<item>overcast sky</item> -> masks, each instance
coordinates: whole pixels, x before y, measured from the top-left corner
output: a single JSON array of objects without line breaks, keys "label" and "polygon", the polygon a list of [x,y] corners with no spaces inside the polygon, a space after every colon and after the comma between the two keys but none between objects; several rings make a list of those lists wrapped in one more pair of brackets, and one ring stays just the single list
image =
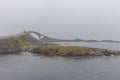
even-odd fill
[{"label": "overcast sky", "polygon": [[63,38],[70,39],[74,38],[93,39],[100,39],[98,40],[107,39],[120,40],[120,36],[119,38],[120,32],[120,0],[0,0],[0,34],[1,36],[5,35],[12,34],[20,32],[24,30],[32,30],[37,31],[46,35],[56,38]]}]

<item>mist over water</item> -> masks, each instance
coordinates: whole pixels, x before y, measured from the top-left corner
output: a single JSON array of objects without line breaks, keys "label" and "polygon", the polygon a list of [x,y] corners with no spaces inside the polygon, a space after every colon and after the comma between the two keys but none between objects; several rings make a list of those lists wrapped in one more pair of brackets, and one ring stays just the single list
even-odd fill
[{"label": "mist over water", "polygon": [[5,35],[12,34],[20,32],[24,30],[32,30],[37,31],[49,36],[56,38],[62,38],[71,39],[75,38],[92,39],[105,39],[120,40],[120,37],[118,37],[118,34],[120,34],[120,22],[119,24],[120,18],[120,4],[119,6],[120,1],[118,0],[0,0],[0,34],[1,36]]}]

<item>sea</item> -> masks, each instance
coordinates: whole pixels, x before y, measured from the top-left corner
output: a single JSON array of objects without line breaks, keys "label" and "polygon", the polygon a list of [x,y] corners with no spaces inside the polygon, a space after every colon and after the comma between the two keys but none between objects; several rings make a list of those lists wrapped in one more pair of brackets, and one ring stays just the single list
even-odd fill
[{"label": "sea", "polygon": [[[110,56],[92,57],[59,57],[45,56],[43,55],[26,52],[21,52],[23,53],[9,54],[1,54],[0,57],[0,80],[120,80],[120,56]],[[94,43],[86,42],[88,43],[82,42],[55,42],[58,44],[65,46],[83,46],[99,48],[103,48],[116,50],[120,50],[120,43],[102,43],[98,42]]]}]

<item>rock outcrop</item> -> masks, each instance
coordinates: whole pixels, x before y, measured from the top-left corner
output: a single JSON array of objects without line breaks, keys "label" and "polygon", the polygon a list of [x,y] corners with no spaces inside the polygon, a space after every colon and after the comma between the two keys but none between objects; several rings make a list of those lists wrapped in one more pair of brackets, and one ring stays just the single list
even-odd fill
[{"label": "rock outcrop", "polygon": [[109,50],[105,49],[93,48],[88,47],[84,47],[70,46],[64,46],[50,45],[47,45],[43,46],[37,47],[31,50],[31,52],[42,54],[46,55],[61,56],[100,56],[104,55],[108,56],[113,55],[120,55],[120,51]]},{"label": "rock outcrop", "polygon": [[30,35],[30,34],[24,32],[19,34],[13,35],[2,37],[0,37],[0,53],[16,53],[22,51],[22,49],[23,49],[33,46],[38,46],[42,45],[42,42],[41,42]]}]

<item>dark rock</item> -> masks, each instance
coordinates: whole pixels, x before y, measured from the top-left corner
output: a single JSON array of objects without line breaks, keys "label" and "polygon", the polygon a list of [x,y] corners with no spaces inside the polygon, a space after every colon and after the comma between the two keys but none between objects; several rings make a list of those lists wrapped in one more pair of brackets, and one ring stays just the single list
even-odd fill
[{"label": "dark rock", "polygon": [[103,55],[107,56],[116,55],[120,55],[120,51],[109,50],[105,49],[92,48],[88,47],[84,47],[70,46],[64,46],[50,45],[47,45],[43,46],[37,47],[31,50],[31,52],[42,54],[49,55],[53,55],[57,56],[55,55],[60,56],[103,56]]}]

